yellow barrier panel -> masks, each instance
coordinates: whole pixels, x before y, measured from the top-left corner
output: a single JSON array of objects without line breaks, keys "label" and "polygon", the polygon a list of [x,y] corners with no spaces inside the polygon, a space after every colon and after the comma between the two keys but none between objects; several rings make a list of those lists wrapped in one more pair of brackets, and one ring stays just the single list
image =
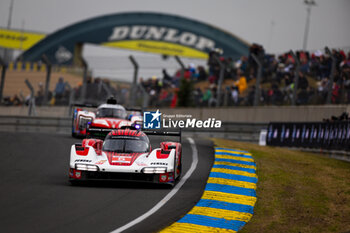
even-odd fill
[{"label": "yellow barrier panel", "polygon": [[33,70],[34,72],[38,71],[38,65],[39,64],[35,63],[33,65]]},{"label": "yellow barrier panel", "polygon": [[26,50],[28,49],[41,40],[45,37],[45,34],[26,32],[17,30],[13,30],[3,29],[0,28],[0,47],[22,50]]},{"label": "yellow barrier panel", "polygon": [[9,72],[10,71],[14,70],[14,64],[15,63],[11,62],[9,64],[8,70],[9,68]]},{"label": "yellow barrier panel", "polygon": [[27,62],[25,65],[25,69],[26,71],[30,71],[31,69],[31,63]]}]

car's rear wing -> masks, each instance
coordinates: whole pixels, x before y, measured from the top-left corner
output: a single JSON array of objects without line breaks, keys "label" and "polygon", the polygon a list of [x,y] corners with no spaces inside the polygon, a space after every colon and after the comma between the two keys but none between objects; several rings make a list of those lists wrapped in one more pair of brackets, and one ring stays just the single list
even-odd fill
[{"label": "car's rear wing", "polygon": [[129,107],[125,107],[126,111],[128,111],[133,112],[131,111],[137,112],[141,112],[142,114],[143,110],[140,108],[136,108],[132,107],[134,108]]},{"label": "car's rear wing", "polygon": [[180,143],[181,141],[181,129],[177,130],[179,131],[168,131],[152,130],[142,130],[142,132],[143,132],[147,135],[164,136],[168,136],[179,137]]},{"label": "car's rear wing", "polygon": [[100,139],[104,140],[108,133],[115,129],[98,128],[94,128],[88,127],[87,126],[86,133],[87,138],[93,138]]},{"label": "car's rear wing", "polygon": [[94,104],[73,104],[70,106],[75,107],[85,107],[92,108],[96,108],[100,105]]}]

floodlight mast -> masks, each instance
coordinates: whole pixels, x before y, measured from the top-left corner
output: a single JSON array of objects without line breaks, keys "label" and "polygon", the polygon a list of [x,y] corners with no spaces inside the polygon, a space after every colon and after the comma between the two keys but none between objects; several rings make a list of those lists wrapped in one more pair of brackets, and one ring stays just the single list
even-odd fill
[{"label": "floodlight mast", "polygon": [[304,0],[304,3],[307,7],[307,15],[304,34],[303,47],[304,52],[307,48],[308,34],[309,34],[310,20],[311,10],[312,6],[316,6],[316,2],[313,0]]}]

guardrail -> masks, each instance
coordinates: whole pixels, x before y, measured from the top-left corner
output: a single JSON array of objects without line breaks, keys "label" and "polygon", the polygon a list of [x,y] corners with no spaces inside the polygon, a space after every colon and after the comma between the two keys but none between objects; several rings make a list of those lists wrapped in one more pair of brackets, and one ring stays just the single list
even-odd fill
[{"label": "guardrail", "polygon": [[[14,116],[0,116],[0,131],[11,132],[37,132],[52,133],[71,134],[71,127],[72,119],[68,117],[63,118],[55,117],[36,117]],[[223,123],[222,127],[218,129],[200,128],[188,128],[182,130],[183,134],[187,136],[216,137],[232,139],[241,141],[252,142],[257,143],[259,139],[259,134],[261,129],[267,129],[267,124],[263,123],[239,123],[227,122]]]},{"label": "guardrail", "polygon": [[5,132],[33,132],[56,133],[60,133],[67,134],[71,132],[71,118],[45,117],[37,117],[15,116],[0,116],[0,131]]}]

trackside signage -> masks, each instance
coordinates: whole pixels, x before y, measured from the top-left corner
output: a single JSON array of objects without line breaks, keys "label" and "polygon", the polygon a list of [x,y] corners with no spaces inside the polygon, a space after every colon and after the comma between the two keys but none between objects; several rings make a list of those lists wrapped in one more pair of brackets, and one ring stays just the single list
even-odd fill
[{"label": "trackside signage", "polygon": [[193,33],[184,31],[182,32],[176,29],[172,28],[151,26],[141,25],[135,25],[133,26],[127,26],[115,27],[112,34],[109,38],[109,41],[115,41],[128,39],[135,40],[140,40],[138,39],[146,40],[150,40],[163,41],[173,43],[178,43],[187,46],[193,47],[203,51],[207,49],[211,49],[215,48],[215,43],[214,41],[202,36],[199,36]]},{"label": "trackside signage", "polygon": [[203,36],[200,36],[192,32],[184,31],[175,28],[144,25],[132,25],[128,26],[122,26],[114,27],[112,34],[108,38],[109,42],[103,43],[104,46],[112,47],[116,47],[141,51],[171,55],[177,55],[189,57],[193,57],[206,59],[209,57],[207,52],[216,47],[215,46],[215,42],[212,40]]},{"label": "trackside signage", "polygon": [[164,114],[162,118],[162,113],[158,110],[155,112],[144,112],[144,121],[143,128],[148,129],[172,128],[221,128],[222,123],[221,120],[217,120],[214,118],[209,118],[205,120],[199,120],[194,118],[190,115],[182,114],[166,115]]}]

